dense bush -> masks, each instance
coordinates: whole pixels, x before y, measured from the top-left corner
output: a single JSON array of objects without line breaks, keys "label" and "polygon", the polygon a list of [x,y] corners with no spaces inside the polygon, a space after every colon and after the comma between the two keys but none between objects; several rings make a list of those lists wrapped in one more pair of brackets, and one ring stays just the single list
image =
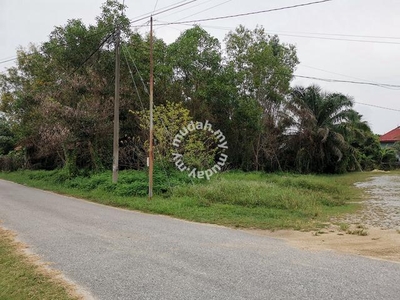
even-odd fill
[{"label": "dense bush", "polygon": [[0,155],[0,171],[15,171],[26,168],[26,161],[24,153],[21,151],[12,151],[5,155]]}]

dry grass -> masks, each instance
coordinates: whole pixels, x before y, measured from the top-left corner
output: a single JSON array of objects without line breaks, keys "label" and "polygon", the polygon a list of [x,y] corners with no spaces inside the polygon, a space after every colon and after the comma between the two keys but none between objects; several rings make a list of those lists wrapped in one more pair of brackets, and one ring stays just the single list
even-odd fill
[{"label": "dry grass", "polygon": [[21,243],[15,240],[15,235],[9,231],[0,228],[0,300],[9,300],[32,299],[43,300],[47,299],[52,300],[72,300],[84,299],[77,292],[74,286],[66,281],[59,272],[51,269],[47,266],[39,261],[37,257],[28,253],[25,246]]}]

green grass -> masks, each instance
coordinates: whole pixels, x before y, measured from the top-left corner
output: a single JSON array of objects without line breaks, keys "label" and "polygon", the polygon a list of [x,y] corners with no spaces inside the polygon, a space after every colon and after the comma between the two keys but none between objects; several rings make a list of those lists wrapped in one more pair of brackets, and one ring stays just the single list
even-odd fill
[{"label": "green grass", "polygon": [[42,270],[24,255],[20,250],[20,246],[14,242],[12,235],[8,232],[0,228],[0,300],[20,300],[22,299],[43,300],[47,299],[52,300],[64,300],[79,299],[78,297],[74,297],[67,291],[68,287],[60,281],[53,278],[47,273]]},{"label": "green grass", "polygon": [[270,229],[288,228],[299,229],[310,229],[323,226],[332,217],[356,211],[359,207],[357,203],[362,197],[362,191],[352,184],[366,179],[372,173],[357,173],[342,175],[308,175],[231,172],[214,176],[211,181],[199,181],[193,182],[185,174],[172,170],[166,172],[160,171],[155,173],[155,196],[150,202],[147,198],[147,174],[141,171],[123,171],[119,173],[119,181],[116,185],[111,182],[111,172],[95,174],[91,176],[70,178],[64,171],[22,171],[7,173],[0,173],[0,178],[6,179],[30,186],[79,197],[103,204],[151,213],[168,215],[192,221],[211,223],[235,227]]}]

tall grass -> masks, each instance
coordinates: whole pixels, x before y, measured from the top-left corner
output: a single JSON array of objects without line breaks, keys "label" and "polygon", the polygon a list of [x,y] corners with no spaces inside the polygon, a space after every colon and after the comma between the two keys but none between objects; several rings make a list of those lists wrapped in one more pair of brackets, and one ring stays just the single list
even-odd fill
[{"label": "tall grass", "polygon": [[63,170],[53,171],[23,171],[7,173],[0,173],[0,177],[33,186],[79,197],[88,199],[95,202],[153,213],[169,215],[189,220],[214,223],[238,227],[277,228],[308,228],[327,221],[332,217],[342,213],[354,211],[358,207],[353,202],[361,197],[361,192],[351,183],[367,177],[359,174],[347,175],[323,176],[286,174],[277,174],[233,172],[214,176],[211,181],[194,181],[185,174],[174,170],[156,170],[154,177],[154,191],[156,196],[149,202],[147,198],[148,188],[148,178],[145,172],[139,171],[123,171],[119,173],[119,180],[117,184],[111,183],[111,172],[107,172],[71,178]]}]

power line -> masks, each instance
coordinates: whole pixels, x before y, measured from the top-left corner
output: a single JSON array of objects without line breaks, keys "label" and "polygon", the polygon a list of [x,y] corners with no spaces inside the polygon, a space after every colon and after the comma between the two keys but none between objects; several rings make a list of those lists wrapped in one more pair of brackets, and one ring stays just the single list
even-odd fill
[{"label": "power line", "polygon": [[136,64],[134,59],[132,57],[130,52],[126,49],[125,49],[129,56],[129,57],[133,64],[135,68],[137,73],[139,76],[145,92],[146,92],[147,95],[149,95],[149,92],[142,76]]},{"label": "power line", "polygon": [[[161,10],[153,15],[158,15],[163,13],[180,7],[197,1],[199,0],[190,0],[188,3],[188,0],[183,0],[185,1],[178,2],[175,6],[171,5],[164,8],[160,9]],[[153,13],[148,13],[144,15],[141,15],[144,17],[138,17],[138,19],[130,20],[130,24],[149,18],[152,14]],[[3,64],[9,62],[14,61],[18,59],[18,56],[14,56],[16,57],[7,58],[0,60],[0,64]],[[84,38],[87,38],[105,33],[107,31],[103,31],[90,35]],[[61,47],[67,45],[67,43],[63,43],[65,44],[60,44],[53,46],[54,48]],[[32,55],[36,53],[34,53],[30,53],[26,55]],[[38,52],[43,53],[43,50]]]},{"label": "power line", "polygon": [[339,73],[326,70],[319,68],[314,67],[302,64],[300,64],[299,67],[303,67],[328,73],[345,77],[359,80],[364,81],[366,81],[378,84],[381,87],[392,90],[398,90],[395,88],[393,88],[386,86],[383,84],[370,81],[367,80],[367,79],[351,76]]},{"label": "power line", "polygon": [[123,46],[122,49],[123,54],[129,70],[129,72],[131,76],[132,81],[140,103],[143,111],[145,110],[144,107],[140,94],[135,81],[132,70],[131,68],[127,57],[125,51],[127,52],[129,51],[125,49],[127,48]]},{"label": "power line", "polygon": [[[189,1],[185,1],[179,2],[174,6],[172,7],[168,6],[164,9],[160,9],[158,12],[154,13],[149,13],[143,16],[144,17],[139,17],[138,19],[134,19],[130,20],[130,24],[141,21],[147,19],[151,16],[154,16],[159,15],[166,12],[182,7],[194,2],[199,1],[197,0],[193,0]],[[167,8],[168,7],[170,8]]]},{"label": "power line", "polygon": [[155,5],[153,9],[153,13],[154,13],[158,5],[159,0],[156,0]]},{"label": "power line", "polygon": [[342,80],[336,79],[332,79],[316,77],[300,75],[294,74],[293,76],[298,78],[302,78],[309,79],[318,80],[328,82],[347,83],[353,84],[366,85],[382,87],[389,87],[396,88],[400,88],[400,85],[390,84],[377,83],[373,82],[356,81]]},{"label": "power line", "polygon": [[[88,38],[93,37],[99,35],[105,34],[108,29],[104,30],[102,30],[102,31],[91,34],[84,37],[83,36],[83,41],[87,40]],[[50,50],[65,46],[69,45],[67,44],[69,43],[66,42],[62,43],[54,45],[51,45],[47,48]],[[18,56],[16,56],[9,59],[7,59],[0,61],[0,65],[1,64],[17,60],[18,58]],[[25,54],[28,56],[33,55],[37,53],[43,54],[45,53],[44,50],[39,50],[39,51]],[[44,43],[48,43],[50,42],[45,42],[41,45],[42,47]]]},{"label": "power line", "polygon": [[[175,5],[189,1],[190,0],[184,0],[179,2],[178,2],[156,10],[152,12],[151,11],[141,15],[137,16],[133,19],[129,20],[132,22],[130,23],[137,22],[135,19],[146,19],[148,18],[155,13],[160,11],[161,10],[166,9]],[[198,0],[194,0],[196,1]]]},{"label": "power line", "polygon": [[[188,16],[178,19],[177,21],[183,20],[190,17],[194,16],[217,7],[232,1],[233,0],[228,0],[226,1],[213,6],[200,11]],[[205,2],[204,2],[194,6],[187,8],[171,14],[167,16],[165,17],[167,17],[176,13],[179,13],[186,10],[202,5],[212,1],[214,0],[210,0]],[[167,24],[166,24],[162,26],[161,27],[161,28],[167,26]],[[181,30],[174,28],[179,31]],[[182,25],[187,25],[185,24],[184,24]]]},{"label": "power line", "polygon": [[220,6],[227,3],[233,1],[231,0],[227,0],[227,1],[217,4],[213,6],[200,11],[190,15],[182,18],[176,21],[180,21],[193,16],[197,15],[206,11],[208,11],[212,9]]},{"label": "power line", "polygon": [[330,33],[326,33],[306,32],[296,32],[286,31],[276,30],[272,30],[270,31],[280,33],[299,34],[317,35],[328,36],[343,36],[348,37],[363,38],[367,38],[386,39],[391,39],[400,40],[400,37],[396,36],[386,36],[366,35],[360,35],[350,34]]},{"label": "power line", "polygon": [[0,65],[1,64],[9,62],[14,61],[18,58],[16,56],[14,57],[0,61]]},{"label": "power line", "polygon": [[265,10],[243,13],[231,15],[215,17],[202,19],[193,20],[185,21],[170,22],[165,24],[166,25],[185,24],[190,23],[195,23],[202,22],[219,20],[247,16],[278,11],[296,8],[308,6],[318,4],[320,4],[333,1],[334,0],[320,0],[322,1],[317,1],[288,6],[277,8]]},{"label": "power line", "polygon": [[[273,31],[267,30],[267,34],[275,34],[279,36],[287,36],[292,37],[305,38],[325,40],[343,41],[350,42],[372,43],[383,44],[387,44],[400,45],[400,42],[388,41],[382,41],[366,40],[356,39],[334,38],[325,37],[309,36],[299,35],[295,34],[291,34],[281,33],[283,31]],[[175,25],[192,26],[196,23],[192,21],[194,24],[188,24],[184,22],[167,22],[163,22],[154,26],[165,26],[174,24]],[[233,27],[215,26],[205,25],[201,26],[205,28],[210,28],[219,30],[223,30],[227,31],[236,29]],[[389,37],[371,36],[363,36],[349,35],[347,36],[360,37],[360,38],[367,37],[371,37],[382,39],[389,39]],[[396,39],[400,39],[400,37],[390,37]],[[325,35],[337,35],[335,34],[329,34],[329,33]],[[313,34],[312,32],[308,34]]]},{"label": "power line", "polygon": [[[278,35],[283,36],[295,37],[304,38],[316,39],[325,40],[346,41],[354,42],[369,43],[387,44],[391,44],[400,45],[400,42],[380,41],[367,40],[353,39],[337,38],[323,37],[309,36],[290,34],[283,34],[281,33]],[[271,32],[269,33],[275,34],[275,32]]]},{"label": "power line", "polygon": [[163,17],[167,17],[166,18],[170,16],[174,15],[178,13],[180,13],[187,10],[192,9],[194,8],[208,3],[211,2],[216,1],[214,0],[207,0],[209,1],[202,2],[192,6],[184,8],[184,9],[174,12]]},{"label": "power line", "polygon": [[[114,33],[115,35],[116,29],[114,29],[113,32],[108,35],[102,42],[97,49],[96,49],[82,62],[80,66],[75,69],[70,75],[74,74],[74,73],[82,67],[94,54],[98,52],[101,48]],[[193,2],[195,2],[198,0],[192,0],[188,2],[184,1],[183,3],[179,2],[180,4],[174,6],[167,9],[162,10],[153,15],[156,15],[161,14],[168,11],[184,6]],[[143,19],[143,18],[136,20],[130,22],[137,22]],[[137,70],[138,72],[138,70],[135,64],[136,71]],[[129,52],[128,53],[130,56]]]},{"label": "power line", "polygon": [[364,103],[360,102],[355,102],[354,100],[354,103],[361,105],[373,107],[377,108],[382,109],[398,112],[400,112],[400,109],[397,109],[385,107],[371,104]]},{"label": "power line", "polygon": [[97,48],[81,63],[78,67],[74,69],[74,71],[70,73],[70,75],[74,74],[77,71],[94,55],[98,52],[109,39],[112,36],[116,33],[116,30],[114,30],[114,31],[104,38],[103,40]]}]

